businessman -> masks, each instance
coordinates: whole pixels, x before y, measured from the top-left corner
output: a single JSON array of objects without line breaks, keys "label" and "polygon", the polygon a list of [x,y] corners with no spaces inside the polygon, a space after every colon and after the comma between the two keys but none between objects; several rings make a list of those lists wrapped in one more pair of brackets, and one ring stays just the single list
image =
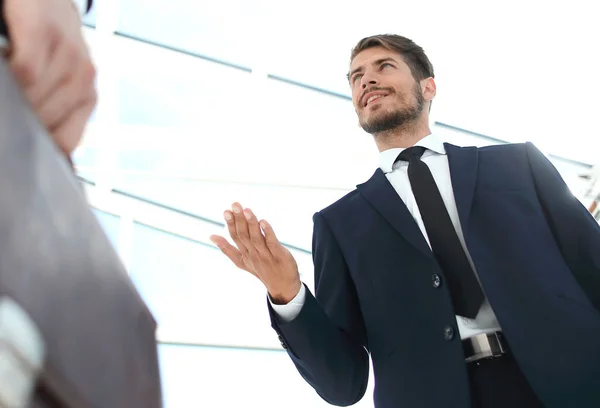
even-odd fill
[{"label": "businessman", "polygon": [[81,17],[92,8],[92,0],[0,0],[0,8],[2,15],[0,22],[0,45],[4,50],[4,55],[27,100],[58,146],[68,159],[81,140],[86,124],[96,104],[97,96],[95,84],[96,71],[81,29]]},{"label": "businessman", "polygon": [[301,375],[323,399],[334,405],[349,406],[364,396],[369,376],[369,355],[373,362],[375,383],[374,398],[376,408],[419,407],[435,408],[544,407],[600,407],[600,226],[570,192],[552,164],[530,143],[483,147],[459,147],[443,142],[429,130],[429,109],[436,93],[433,67],[423,49],[407,38],[395,35],[380,35],[362,39],[352,51],[348,80],[360,126],[372,136],[380,152],[380,165],[371,178],[344,197],[314,215],[313,248],[315,295],[301,283],[294,258],[278,241],[270,225],[237,202],[224,214],[234,246],[223,237],[213,236],[212,241],[239,267],[257,276],[266,286],[272,325]]}]

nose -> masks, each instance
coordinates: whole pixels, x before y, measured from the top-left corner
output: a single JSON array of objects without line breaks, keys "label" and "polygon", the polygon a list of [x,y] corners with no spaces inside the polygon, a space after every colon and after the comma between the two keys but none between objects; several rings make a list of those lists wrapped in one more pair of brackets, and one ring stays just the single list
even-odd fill
[{"label": "nose", "polygon": [[376,77],[370,74],[365,73],[361,79],[361,87],[363,90],[369,87],[375,86],[379,84],[379,82]]}]

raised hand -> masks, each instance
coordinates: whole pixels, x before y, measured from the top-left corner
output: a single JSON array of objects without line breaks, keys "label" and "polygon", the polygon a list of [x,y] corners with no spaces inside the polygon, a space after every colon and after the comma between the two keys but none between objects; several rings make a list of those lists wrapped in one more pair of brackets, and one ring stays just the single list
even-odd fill
[{"label": "raised hand", "polygon": [[216,235],[210,237],[211,241],[239,268],[249,272],[258,278],[265,286],[273,302],[277,304],[287,304],[299,293],[302,284],[299,275],[297,263],[288,249],[281,245],[269,223],[264,220],[259,221],[250,209],[243,209],[239,203],[234,203],[231,210],[225,211],[224,216],[227,223],[229,233],[236,246],[231,245],[224,237]]}]

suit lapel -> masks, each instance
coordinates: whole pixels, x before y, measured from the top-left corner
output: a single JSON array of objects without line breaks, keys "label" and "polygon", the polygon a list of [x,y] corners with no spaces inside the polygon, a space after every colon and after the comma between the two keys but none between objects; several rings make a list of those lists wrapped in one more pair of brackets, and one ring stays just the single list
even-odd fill
[{"label": "suit lapel", "polygon": [[477,147],[459,147],[446,143],[444,143],[448,157],[449,167],[454,195],[462,228],[465,233],[468,225],[476,182],[478,165],[478,151]]},{"label": "suit lapel", "polygon": [[432,256],[430,249],[417,224],[404,203],[392,186],[382,170],[378,168],[370,180],[357,186],[358,190],[373,207],[411,244],[428,256]]},{"label": "suit lapel", "polygon": [[[381,169],[377,169],[369,181],[357,186],[358,190],[397,231],[410,243],[416,248],[428,256],[431,256],[431,251],[418,226],[403,202],[394,189]],[[463,232],[467,230],[477,176],[478,162],[478,147],[460,147],[444,143],[448,157],[449,168],[454,195]]]}]

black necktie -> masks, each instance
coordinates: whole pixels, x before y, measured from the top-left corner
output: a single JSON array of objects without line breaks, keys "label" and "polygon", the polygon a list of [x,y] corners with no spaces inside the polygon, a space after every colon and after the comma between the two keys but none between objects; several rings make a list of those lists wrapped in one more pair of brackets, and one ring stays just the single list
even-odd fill
[{"label": "black necktie", "polygon": [[426,149],[420,146],[414,146],[403,151],[396,160],[408,161],[408,175],[415,198],[429,238],[433,253],[442,270],[451,294],[456,314],[464,317],[475,318],[484,299],[484,295],[461,244],[433,177],[427,165],[420,159]]}]

